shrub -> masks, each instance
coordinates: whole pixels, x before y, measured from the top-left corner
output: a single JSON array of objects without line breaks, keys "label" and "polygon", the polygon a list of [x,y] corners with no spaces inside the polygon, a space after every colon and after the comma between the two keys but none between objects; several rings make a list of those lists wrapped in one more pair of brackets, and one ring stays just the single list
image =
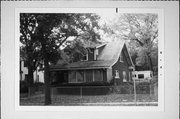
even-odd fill
[{"label": "shrub", "polygon": [[108,82],[97,81],[95,82],[91,82],[77,83],[62,83],[56,84],[52,84],[52,86],[110,86],[110,83]]},{"label": "shrub", "polygon": [[[110,83],[106,82],[105,82],[95,81],[97,82],[93,82],[77,83],[71,83],[61,84],[51,85],[55,87],[61,87],[59,88],[54,89],[57,91],[54,91],[58,94],[67,94],[76,95],[80,95],[81,92],[83,96],[84,95],[99,95],[108,94],[110,91],[110,87],[100,87],[103,86],[110,86]],[[82,89],[82,93],[81,91]]]},{"label": "shrub", "polygon": [[[28,93],[28,88],[29,90],[28,83],[26,81],[20,81],[20,93]],[[44,86],[44,83],[40,82],[36,82],[30,87],[39,87]]]},{"label": "shrub", "polygon": [[28,86],[27,82],[23,81],[20,81],[20,93],[28,93]]},{"label": "shrub", "polygon": [[40,82],[35,82],[32,87],[35,87],[44,86],[44,83]]}]

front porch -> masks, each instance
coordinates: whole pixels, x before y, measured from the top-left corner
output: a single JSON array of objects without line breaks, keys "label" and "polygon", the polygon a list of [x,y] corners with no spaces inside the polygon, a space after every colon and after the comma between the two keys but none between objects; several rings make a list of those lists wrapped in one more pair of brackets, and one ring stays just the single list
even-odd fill
[{"label": "front porch", "polygon": [[107,80],[107,70],[105,69],[79,69],[77,70],[63,70],[55,71],[51,71],[50,75],[51,79],[51,83],[52,85],[56,85],[71,84],[69,85],[73,84],[76,85],[84,83],[101,82],[106,82]]}]

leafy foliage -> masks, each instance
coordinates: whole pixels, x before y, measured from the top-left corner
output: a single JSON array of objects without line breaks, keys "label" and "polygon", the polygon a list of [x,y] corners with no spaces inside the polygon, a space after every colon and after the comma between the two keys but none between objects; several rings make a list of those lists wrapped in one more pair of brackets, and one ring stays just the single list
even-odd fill
[{"label": "leafy foliage", "polygon": [[55,63],[60,59],[65,59],[65,61],[68,57],[65,52],[64,53],[61,49],[68,46],[68,38],[73,37],[74,37],[74,45],[73,49],[76,49],[75,53],[81,53],[82,50],[85,42],[84,41],[90,42],[94,42],[98,39],[100,38],[98,31],[99,28],[98,23],[99,16],[95,14],[74,14],[70,13],[66,14],[62,13],[54,14],[56,13],[50,14],[42,14],[36,13],[32,14],[28,13],[21,13],[20,16],[20,34],[21,32],[20,40],[23,45],[21,47],[21,57],[25,58],[28,62],[29,79],[32,83],[33,77],[33,71],[32,69],[34,62],[38,62],[34,64],[39,64],[43,61],[45,73],[44,79],[45,77],[45,104],[49,104],[51,103],[50,96],[50,91],[49,87],[50,83],[49,78],[49,64],[51,63]]},{"label": "leafy foliage", "polygon": [[142,70],[155,70],[153,69],[157,67],[158,57],[157,59],[158,47],[158,18],[157,14],[152,14],[149,13],[145,14],[118,14],[116,18],[110,23],[107,23],[103,25],[104,33],[109,35],[109,36],[127,40],[127,44],[129,49],[130,49],[130,53],[132,57],[134,64],[142,68]]}]

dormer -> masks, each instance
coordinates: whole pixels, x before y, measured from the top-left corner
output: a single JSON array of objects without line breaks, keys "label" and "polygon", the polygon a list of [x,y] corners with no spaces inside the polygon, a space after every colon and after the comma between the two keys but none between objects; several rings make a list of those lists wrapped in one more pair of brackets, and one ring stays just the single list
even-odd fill
[{"label": "dormer", "polygon": [[85,48],[87,49],[87,54],[84,55],[82,59],[82,61],[93,61],[97,60],[97,58],[102,51],[104,47],[106,44],[102,44],[97,46]]}]

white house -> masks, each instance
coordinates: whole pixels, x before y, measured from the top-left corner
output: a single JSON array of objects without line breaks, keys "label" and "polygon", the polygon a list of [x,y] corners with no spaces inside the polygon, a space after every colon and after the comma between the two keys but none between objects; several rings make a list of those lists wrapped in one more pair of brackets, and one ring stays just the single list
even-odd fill
[{"label": "white house", "polygon": [[132,73],[133,75],[132,79],[136,81],[144,82],[148,82],[153,79],[153,72],[151,71],[134,71]]},{"label": "white house", "polygon": [[[21,60],[20,63],[20,80],[24,80],[22,81],[27,80],[28,74],[28,70],[26,62],[23,60]],[[36,72],[35,70],[33,74],[34,76],[34,82],[44,82],[44,71],[38,69],[40,69],[39,66],[36,70]]]}]

